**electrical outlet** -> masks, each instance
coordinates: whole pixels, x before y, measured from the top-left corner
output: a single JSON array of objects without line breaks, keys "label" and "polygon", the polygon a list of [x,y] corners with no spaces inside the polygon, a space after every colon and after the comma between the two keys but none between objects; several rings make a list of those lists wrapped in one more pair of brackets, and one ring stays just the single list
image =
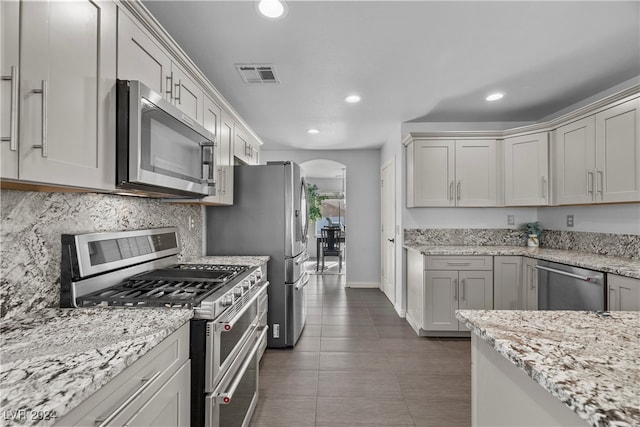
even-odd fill
[{"label": "electrical outlet", "polygon": [[195,221],[191,215],[188,218],[188,228],[191,232],[192,231],[195,229]]},{"label": "electrical outlet", "polygon": [[508,225],[515,225],[515,216],[513,215],[508,215],[507,217],[507,221]]},{"label": "electrical outlet", "polygon": [[566,223],[567,227],[574,227],[574,215],[567,215],[567,219]]},{"label": "electrical outlet", "polygon": [[280,337],[279,330],[279,324],[274,323],[272,326],[273,338],[277,339]]}]

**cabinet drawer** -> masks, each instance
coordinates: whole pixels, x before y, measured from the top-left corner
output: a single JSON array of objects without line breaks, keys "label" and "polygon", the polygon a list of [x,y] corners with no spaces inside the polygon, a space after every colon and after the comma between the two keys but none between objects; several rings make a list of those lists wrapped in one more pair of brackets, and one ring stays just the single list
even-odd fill
[{"label": "cabinet drawer", "polygon": [[425,270],[493,270],[493,256],[425,256]]},{"label": "cabinet drawer", "polygon": [[87,425],[93,426],[113,416],[112,421],[130,418],[160,389],[189,358],[189,324],[188,322],[179,329],[97,391],[57,422],[56,425],[66,426]]}]

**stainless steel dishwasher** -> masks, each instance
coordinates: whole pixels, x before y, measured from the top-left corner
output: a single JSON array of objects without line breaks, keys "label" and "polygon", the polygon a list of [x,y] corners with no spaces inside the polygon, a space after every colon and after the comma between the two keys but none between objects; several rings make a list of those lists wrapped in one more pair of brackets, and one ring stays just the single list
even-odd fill
[{"label": "stainless steel dishwasher", "polygon": [[539,261],[536,267],[538,274],[538,310],[575,310],[602,311],[606,310],[606,290],[604,273],[547,261]]}]

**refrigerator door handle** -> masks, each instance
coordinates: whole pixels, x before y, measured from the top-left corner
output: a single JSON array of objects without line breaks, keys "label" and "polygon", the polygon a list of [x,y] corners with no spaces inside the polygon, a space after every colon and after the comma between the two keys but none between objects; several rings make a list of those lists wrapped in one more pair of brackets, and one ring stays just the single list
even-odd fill
[{"label": "refrigerator door handle", "polygon": [[309,276],[305,271],[294,284],[289,284],[289,286],[293,286],[295,290],[299,290],[305,287],[309,282]]},{"label": "refrigerator door handle", "polygon": [[308,259],[309,261],[309,254],[305,252],[296,259],[295,264],[298,265],[303,265]]}]

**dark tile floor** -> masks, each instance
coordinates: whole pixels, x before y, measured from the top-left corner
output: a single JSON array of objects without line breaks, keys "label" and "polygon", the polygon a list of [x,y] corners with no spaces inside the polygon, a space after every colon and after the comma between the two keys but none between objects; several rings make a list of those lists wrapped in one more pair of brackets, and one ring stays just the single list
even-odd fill
[{"label": "dark tile floor", "polygon": [[445,427],[469,426],[471,422],[471,386],[470,341],[463,339],[434,339],[417,337],[404,319],[399,318],[392,305],[382,292],[376,289],[357,289],[343,288],[344,276],[316,275],[306,287],[308,310],[307,324],[298,343],[293,350],[268,349],[261,363],[260,382],[260,399],[251,423],[252,427],[414,426]]}]

